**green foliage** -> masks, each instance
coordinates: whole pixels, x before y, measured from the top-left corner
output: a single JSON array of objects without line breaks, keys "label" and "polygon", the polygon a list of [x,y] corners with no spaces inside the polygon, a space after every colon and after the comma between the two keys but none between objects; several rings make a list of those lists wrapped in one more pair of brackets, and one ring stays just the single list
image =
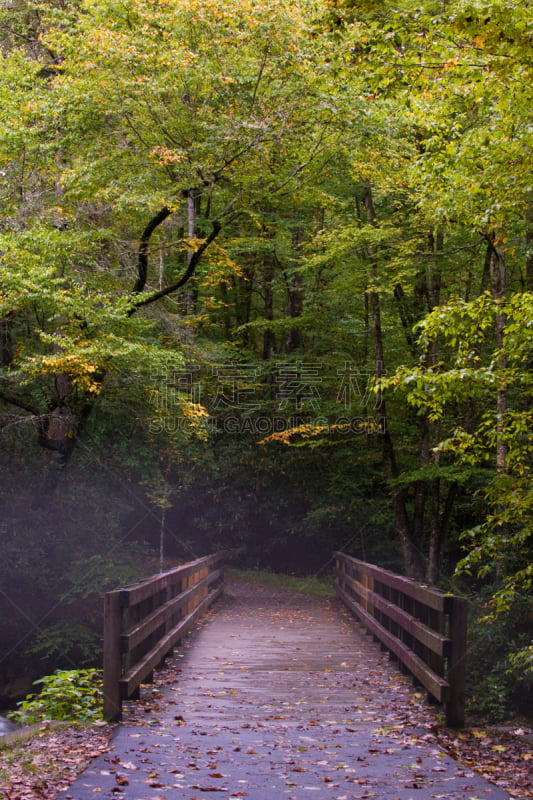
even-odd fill
[{"label": "green foliage", "polygon": [[103,701],[102,676],[100,670],[91,670],[58,670],[53,674],[37,680],[34,685],[42,685],[41,691],[37,694],[31,694],[19,704],[18,710],[9,714],[10,718],[20,724],[29,724],[46,720],[55,720],[85,722],[102,719]]},{"label": "green foliage", "polygon": [[286,589],[304,594],[310,594],[323,597],[333,597],[335,594],[332,582],[320,579],[314,576],[300,577],[273,572],[268,570],[232,569],[228,574],[238,579],[274,586],[279,589]]},{"label": "green foliage", "polygon": [[533,643],[522,649],[509,655],[510,668],[509,673],[516,682],[520,691],[523,688],[529,691],[530,694],[533,695]]},{"label": "green foliage", "polygon": [[37,656],[42,664],[56,664],[67,661],[82,666],[88,664],[93,664],[101,657],[101,643],[98,634],[88,626],[78,621],[59,621],[42,629],[34,638],[31,645],[26,650],[28,657]]},{"label": "green foliage", "polygon": [[[462,470],[461,482],[467,478],[472,468],[483,468],[495,463],[498,444],[505,444],[505,470],[501,470],[487,482],[484,493],[487,506],[486,516],[476,527],[462,532],[466,553],[458,568],[470,574],[496,581],[491,607],[494,615],[506,613],[520,594],[529,593],[532,585],[531,556],[533,550],[532,527],[531,456],[533,452],[533,421],[529,401],[533,393],[533,375],[531,371],[531,353],[532,303],[531,293],[511,294],[505,301],[505,331],[502,347],[496,348],[494,330],[501,303],[486,293],[472,301],[457,300],[436,309],[420,323],[421,337],[425,342],[438,341],[443,349],[442,360],[431,369],[421,366],[400,368],[395,375],[383,381],[383,385],[404,392],[408,403],[434,420],[446,419],[451,409],[469,409],[468,427],[458,423],[438,445],[439,452],[453,456],[454,469]],[[497,410],[496,399],[503,386],[506,393],[506,407],[503,413]]]},{"label": "green foliage", "polygon": [[492,603],[492,588],[490,585],[480,591],[478,596],[471,599],[471,618],[469,634],[468,673],[469,685],[468,700],[469,710],[473,714],[500,722],[515,715],[529,715],[533,709],[533,674],[531,668],[531,641],[530,622],[533,606],[530,597],[515,598],[508,610],[487,621],[487,611]]}]

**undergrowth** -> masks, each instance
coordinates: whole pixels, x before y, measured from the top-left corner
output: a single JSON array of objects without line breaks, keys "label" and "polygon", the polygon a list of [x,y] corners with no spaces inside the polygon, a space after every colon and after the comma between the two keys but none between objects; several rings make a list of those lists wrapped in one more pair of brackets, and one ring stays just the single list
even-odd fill
[{"label": "undergrowth", "polygon": [[239,569],[231,569],[227,571],[228,577],[238,579],[259,583],[267,584],[277,588],[291,590],[297,592],[325,597],[333,597],[335,593],[332,582],[319,579],[314,576],[305,576],[303,577],[272,572],[267,570]]},{"label": "undergrowth", "polygon": [[18,708],[7,716],[18,724],[26,725],[47,720],[76,721],[85,722],[102,719],[103,701],[102,671],[94,669],[84,669],[82,670],[59,670],[34,682],[34,685],[42,685],[41,692],[30,694],[18,704]]}]

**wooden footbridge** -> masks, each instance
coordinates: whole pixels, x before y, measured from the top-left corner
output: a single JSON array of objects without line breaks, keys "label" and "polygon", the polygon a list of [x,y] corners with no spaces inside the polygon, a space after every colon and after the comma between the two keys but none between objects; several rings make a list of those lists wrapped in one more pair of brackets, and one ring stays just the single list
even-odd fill
[{"label": "wooden footbridge", "polygon": [[337,554],[337,598],[323,598],[230,579],[224,585],[223,555],[217,554],[106,596],[105,675],[106,715],[118,721],[110,751],[96,759],[58,800],[120,799],[129,800],[198,800],[215,794],[227,800],[304,800],[311,797],[339,800],[429,800],[436,797],[451,800],[506,800],[508,794],[457,763],[438,748],[431,733],[437,712],[423,702],[424,691],[413,691],[412,679],[404,674],[407,667],[445,707],[450,722],[463,723],[465,602],[415,585],[401,577]]},{"label": "wooden footbridge", "polygon": [[[415,583],[408,579],[341,553],[336,553],[336,593],[375,639],[397,659],[401,669],[410,672],[436,702],[445,704],[447,724],[454,728],[463,726],[466,676],[466,600]],[[112,721],[120,719],[122,700],[135,697],[141,682],[151,679],[154,669],[184,637],[223,591],[225,554],[217,553],[161,574],[135,586],[108,593],[105,598],[104,667],[105,717]]]}]

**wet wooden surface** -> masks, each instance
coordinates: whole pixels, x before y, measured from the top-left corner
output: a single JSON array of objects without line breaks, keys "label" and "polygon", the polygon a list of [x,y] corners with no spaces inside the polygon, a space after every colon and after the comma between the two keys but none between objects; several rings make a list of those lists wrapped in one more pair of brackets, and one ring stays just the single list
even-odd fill
[{"label": "wet wooden surface", "polygon": [[124,720],[113,741],[113,751],[97,760],[61,798],[76,800],[117,797],[127,800],[196,800],[213,796],[257,800],[318,798],[400,800],[441,798],[502,800],[509,795],[460,766],[435,746],[430,735],[435,713],[421,703],[412,686],[336,600],[322,599],[240,582],[229,583],[226,595],[158,673],[153,686],[142,690],[141,700],[127,705]]}]

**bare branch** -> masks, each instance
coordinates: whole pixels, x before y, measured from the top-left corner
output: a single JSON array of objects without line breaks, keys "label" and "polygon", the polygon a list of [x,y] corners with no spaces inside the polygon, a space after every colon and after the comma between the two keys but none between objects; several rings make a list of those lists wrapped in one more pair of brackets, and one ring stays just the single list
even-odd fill
[{"label": "bare branch", "polygon": [[172,214],[171,210],[165,206],[152,218],[146,226],[141,236],[138,257],[138,274],[136,282],[133,288],[134,292],[138,293],[143,291],[146,285],[148,270],[148,249],[151,235],[160,224]]},{"label": "bare branch", "polygon": [[180,279],[176,282],[156,292],[147,295],[135,301],[133,307],[129,309],[128,316],[132,315],[141,307],[152,303],[176,291],[184,285],[192,276],[203,254],[208,247],[218,235],[222,227],[218,220],[212,221],[212,231],[199,247],[192,255],[186,270]]}]

